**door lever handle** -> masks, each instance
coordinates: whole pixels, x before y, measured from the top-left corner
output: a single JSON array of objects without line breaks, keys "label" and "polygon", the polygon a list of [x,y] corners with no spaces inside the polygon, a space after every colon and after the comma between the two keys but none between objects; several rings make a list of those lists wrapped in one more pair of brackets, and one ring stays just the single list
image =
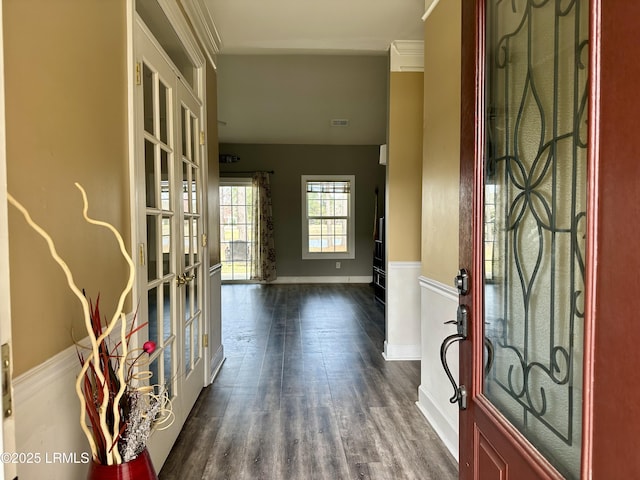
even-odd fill
[{"label": "door lever handle", "polygon": [[451,383],[454,390],[453,396],[449,399],[450,403],[458,403],[460,409],[463,410],[467,408],[466,393],[466,388],[463,386],[458,386],[449,368],[446,356],[448,348],[454,343],[466,339],[463,336],[456,333],[445,338],[440,349],[440,357],[442,365],[448,378]]},{"label": "door lever handle", "polygon": [[448,378],[451,383],[454,390],[454,395],[448,400],[452,403],[458,403],[459,409],[464,411],[467,407],[467,396],[466,387],[463,385],[458,386],[450,370],[446,356],[448,348],[455,343],[467,339],[468,331],[468,308],[464,305],[459,305],[457,313],[457,320],[451,320],[443,323],[448,324],[455,324],[457,327],[457,333],[450,335],[444,339],[440,349],[440,357],[442,365]]}]

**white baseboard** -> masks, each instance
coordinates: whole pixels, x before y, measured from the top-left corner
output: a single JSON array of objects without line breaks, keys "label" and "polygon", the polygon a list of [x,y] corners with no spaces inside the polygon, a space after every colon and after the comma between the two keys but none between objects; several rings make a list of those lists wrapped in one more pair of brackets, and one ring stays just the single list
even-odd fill
[{"label": "white baseboard", "polygon": [[[459,462],[459,439],[457,426],[451,426],[449,419],[450,415],[444,415],[432,400],[428,392],[423,389],[422,384],[418,389],[419,399],[416,403],[417,407],[434,429],[454,458]],[[451,408],[456,408],[453,404]]]},{"label": "white baseboard", "polygon": [[399,345],[389,344],[386,340],[384,343],[384,351],[382,354],[386,361],[404,361],[421,360],[421,344],[407,345]]},{"label": "white baseboard", "polygon": [[220,345],[218,349],[212,358],[210,367],[210,371],[212,372],[211,376],[209,380],[209,384],[213,383],[219,372],[225,360],[224,351],[224,346]]},{"label": "white baseboard", "polygon": [[349,283],[362,283],[367,284],[372,282],[373,276],[282,276],[269,283],[278,284],[318,284]]}]

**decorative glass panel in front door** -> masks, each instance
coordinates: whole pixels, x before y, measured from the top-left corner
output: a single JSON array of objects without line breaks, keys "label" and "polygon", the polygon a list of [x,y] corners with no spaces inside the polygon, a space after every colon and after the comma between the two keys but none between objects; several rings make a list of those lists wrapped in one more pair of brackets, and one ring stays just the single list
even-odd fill
[{"label": "decorative glass panel in front door", "polygon": [[484,393],[506,418],[567,478],[578,478],[581,446],[582,374],[587,142],[586,101],[588,46],[588,2],[580,0],[492,0],[487,2],[486,33],[486,144],[484,203],[484,275],[485,353],[487,360]]}]

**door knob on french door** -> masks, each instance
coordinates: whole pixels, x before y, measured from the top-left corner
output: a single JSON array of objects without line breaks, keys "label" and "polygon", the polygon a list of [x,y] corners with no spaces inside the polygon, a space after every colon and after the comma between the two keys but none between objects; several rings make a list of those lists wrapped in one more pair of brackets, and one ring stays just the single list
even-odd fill
[{"label": "door knob on french door", "polygon": [[440,349],[440,357],[442,365],[448,378],[451,383],[454,390],[454,395],[448,400],[452,403],[458,403],[459,409],[464,411],[467,407],[467,396],[466,387],[463,385],[458,386],[454,378],[448,365],[447,356],[447,351],[450,346],[457,342],[467,339],[468,333],[468,308],[464,305],[459,305],[457,313],[457,319],[449,321],[444,324],[456,324],[457,328],[457,333],[451,335],[445,338]]},{"label": "door knob on french door", "polygon": [[182,274],[177,276],[176,279],[178,286],[182,286],[191,281],[196,277],[193,275]]}]

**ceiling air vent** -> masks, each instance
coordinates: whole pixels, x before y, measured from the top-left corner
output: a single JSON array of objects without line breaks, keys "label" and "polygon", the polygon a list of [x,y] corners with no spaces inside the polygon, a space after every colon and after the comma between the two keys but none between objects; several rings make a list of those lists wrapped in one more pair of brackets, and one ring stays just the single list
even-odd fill
[{"label": "ceiling air vent", "polygon": [[334,127],[345,127],[349,126],[349,120],[347,119],[332,119],[331,122],[331,126]]}]

